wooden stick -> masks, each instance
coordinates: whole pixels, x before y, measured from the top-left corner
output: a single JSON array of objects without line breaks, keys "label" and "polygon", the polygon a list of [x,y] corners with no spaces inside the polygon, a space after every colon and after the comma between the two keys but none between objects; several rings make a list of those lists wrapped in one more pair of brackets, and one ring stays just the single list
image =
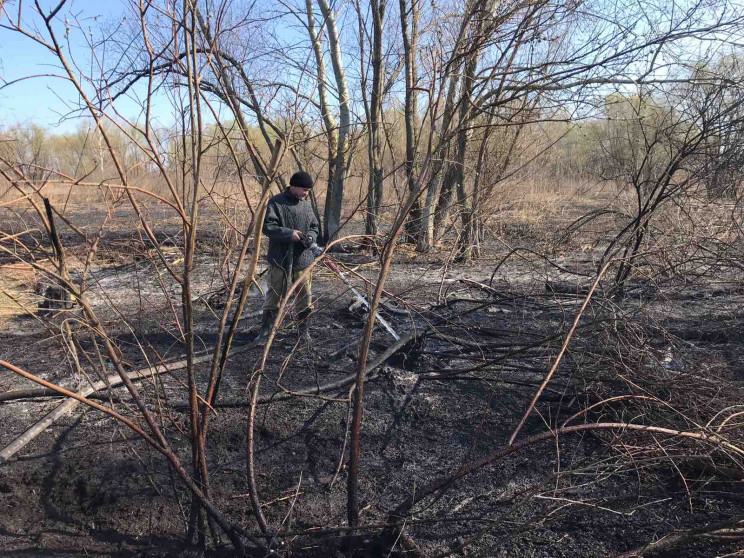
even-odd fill
[{"label": "wooden stick", "polygon": [[508,445],[512,445],[534,408],[538,400],[557,369],[584,312],[595,290],[604,274],[614,260],[611,260],[606,263],[597,276],[588,293],[581,307],[576,315],[572,326],[568,333],[551,369],[546,376],[542,384],[534,396],[531,402],[519,423],[510,437]]},{"label": "wooden stick", "polygon": [[[103,412],[115,418],[123,423],[133,430],[153,446],[157,448],[161,447],[157,442],[148,435],[137,425],[125,417],[113,410],[107,407],[86,399],[86,397],[80,393],[75,393],[53,384],[0,359],[0,366],[33,381],[58,392],[71,398],[57,408],[55,411],[63,407],[68,406],[73,402],[76,404],[82,402]],[[32,428],[14,442],[9,448],[13,447],[16,442],[21,443],[21,447],[39,434],[35,434],[30,438],[27,437],[34,432]],[[6,453],[7,448],[0,453],[0,464],[7,460]],[[45,419],[54,414],[50,413]],[[83,392],[92,388],[88,387]],[[44,420],[37,424],[44,423]]]},{"label": "wooden stick", "polygon": [[[79,403],[78,399],[70,398],[62,403],[10,443],[0,453],[0,464],[4,463],[60,418],[72,412]],[[186,359],[128,372],[127,377],[133,381],[150,377],[170,371],[186,368]],[[89,386],[77,392],[79,396],[84,398],[93,393],[102,390],[109,386],[115,386],[124,382],[118,374],[114,374],[102,381],[96,382],[93,386]],[[194,364],[210,361],[211,354],[204,354],[193,359]],[[245,350],[250,347],[246,346],[234,349],[233,353]]]},{"label": "wooden stick", "polygon": [[416,493],[409,496],[392,512],[388,516],[388,522],[400,521],[405,518],[412,507],[422,500],[450,486],[460,479],[513,453],[537,443],[549,440],[554,440],[566,434],[606,430],[623,432],[632,431],[690,439],[727,449],[739,456],[744,456],[744,449],[711,432],[701,431],[685,431],[649,425],[607,422],[609,423],[592,423],[563,427],[538,434],[527,438],[514,444],[504,446],[490,455],[463,464],[454,472],[437,478],[424,487],[417,487]]}]

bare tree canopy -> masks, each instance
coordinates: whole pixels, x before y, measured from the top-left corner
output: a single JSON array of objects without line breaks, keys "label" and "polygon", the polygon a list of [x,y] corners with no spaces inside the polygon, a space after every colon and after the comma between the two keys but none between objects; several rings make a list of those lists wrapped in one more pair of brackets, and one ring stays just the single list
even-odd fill
[{"label": "bare tree canopy", "polygon": [[[626,556],[737,556],[744,536],[741,332],[744,160],[744,6],[727,0],[588,1],[402,0],[129,0],[107,4],[0,0],[0,92],[15,106],[0,110],[0,386],[0,503],[10,510],[0,525],[0,552],[168,554],[259,556]],[[313,177],[308,200],[322,228],[308,268],[284,280],[281,301],[259,340],[255,320],[267,291],[262,230],[269,203],[298,169]],[[298,313],[292,302],[312,277],[317,300]],[[56,129],[37,119],[43,110],[55,115]],[[305,239],[289,226],[286,237]]]}]

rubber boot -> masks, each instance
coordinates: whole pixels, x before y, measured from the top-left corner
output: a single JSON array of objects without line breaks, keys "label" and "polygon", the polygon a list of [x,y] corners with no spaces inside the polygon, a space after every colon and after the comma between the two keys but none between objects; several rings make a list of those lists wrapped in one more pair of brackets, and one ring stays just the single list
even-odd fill
[{"label": "rubber boot", "polygon": [[265,310],[262,315],[262,320],[259,333],[254,342],[262,344],[266,342],[269,336],[274,319],[276,315],[276,311],[270,310]]},{"label": "rubber boot", "polygon": [[311,340],[310,330],[312,314],[312,309],[309,308],[302,311],[298,314],[299,324],[299,338],[305,342],[306,344],[310,344],[312,339]]}]

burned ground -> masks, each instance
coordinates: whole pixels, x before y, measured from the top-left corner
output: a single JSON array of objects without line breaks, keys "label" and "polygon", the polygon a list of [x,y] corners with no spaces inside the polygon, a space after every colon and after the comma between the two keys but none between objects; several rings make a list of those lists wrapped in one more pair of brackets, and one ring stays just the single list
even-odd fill
[{"label": "burned ground", "polygon": [[[371,373],[365,391],[360,483],[362,529],[351,537],[346,526],[346,468],[350,385],[290,398],[285,394],[332,384],[354,373],[363,320],[344,284],[320,267],[313,278],[317,305],[311,347],[299,342],[291,319],[286,320],[265,366],[256,431],[256,466],[259,495],[282,554],[300,556],[401,556],[410,554],[379,536],[394,509],[435,480],[483,459],[482,466],[416,504],[406,518],[405,532],[425,556],[615,556],[665,537],[742,517],[742,456],[714,441],[612,427],[557,434],[485,463],[508,445],[509,439],[561,348],[591,284],[604,227],[556,240],[565,222],[504,223],[477,262],[464,268],[445,249],[422,256],[404,246],[397,254],[387,289],[398,310],[383,312],[400,333],[421,334]],[[568,424],[637,424],[675,431],[716,433],[732,445],[742,441],[736,412],[744,394],[740,309],[744,295],[734,271],[704,263],[695,266],[706,273],[637,274],[621,301],[603,281],[590,301],[555,374],[517,438],[517,443]],[[94,410],[77,407],[0,467],[0,551],[8,555],[181,556],[190,497],[163,458],[126,428]],[[118,229],[106,232],[90,293],[131,370],[183,357],[184,347],[172,311],[181,303],[176,286],[159,273],[129,214],[122,217]],[[247,493],[245,456],[247,384],[261,350],[245,347],[255,333],[261,297],[251,297],[221,387],[207,443],[214,501],[227,517],[259,537]],[[75,371],[61,328],[66,318],[75,327],[75,308],[40,321],[19,311],[5,317],[0,340],[0,358],[73,390],[86,382]],[[223,245],[217,233],[201,237],[195,270],[197,351],[213,347],[219,305],[224,303]],[[184,463],[189,463],[187,398],[182,369],[138,383]],[[41,397],[0,402],[3,447],[61,400]],[[691,537],[659,555],[712,556],[732,554],[740,547],[739,533],[730,526],[701,537]],[[378,267],[374,256],[356,251],[333,256],[362,277],[374,282]],[[136,416],[124,389],[100,392],[122,415]],[[380,327],[373,336],[371,362],[392,344],[392,338]],[[3,394],[31,386],[27,381],[4,372],[0,379]],[[32,277],[15,277],[14,288],[33,306]],[[164,221],[158,235],[178,246],[178,234]],[[24,231],[12,215],[6,213],[3,231]],[[76,236],[63,228],[62,241],[74,254]],[[209,361],[197,365],[198,380],[205,382]],[[94,353],[92,341],[81,332],[81,348]]]}]

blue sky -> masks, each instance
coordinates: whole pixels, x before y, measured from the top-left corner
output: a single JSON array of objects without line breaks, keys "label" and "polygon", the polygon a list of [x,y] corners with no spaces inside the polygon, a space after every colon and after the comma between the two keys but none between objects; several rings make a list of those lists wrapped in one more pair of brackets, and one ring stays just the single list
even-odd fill
[{"label": "blue sky", "polygon": [[[80,124],[80,119],[64,119],[65,114],[78,103],[78,96],[70,83],[63,79],[51,77],[37,77],[9,85],[0,90],[0,127],[16,123],[34,123],[61,133],[73,130]],[[0,28],[0,87],[24,76],[49,74],[62,75],[63,71],[49,51],[29,38],[4,28]],[[65,38],[65,19],[71,21],[78,20],[84,30],[93,32],[94,37],[99,36],[99,24],[114,22],[122,18],[128,3],[123,1],[81,0],[69,0],[57,16],[53,25],[60,38]],[[25,28],[41,30],[44,38],[48,38],[42,21],[36,12],[32,2],[25,1],[23,5],[22,20]],[[84,67],[90,62],[86,54],[87,48],[79,31],[70,35],[70,48],[76,61]],[[7,15],[15,21],[18,11],[18,1],[5,1],[5,14],[0,22],[5,27],[8,23]],[[41,0],[42,9],[48,10],[57,5],[58,1]],[[134,112],[135,106],[129,109]]]},{"label": "blue sky", "polygon": [[[64,76],[65,71],[50,52],[30,38],[8,29],[9,19],[15,23],[18,9],[18,0],[7,0],[5,4],[5,13],[0,20],[0,128],[18,123],[36,124],[59,134],[72,132],[85,122],[91,122],[86,111],[77,111],[72,118],[70,112],[80,107],[80,97],[69,80],[51,75]],[[65,40],[66,19],[70,23],[69,46],[65,42],[64,53],[72,56],[84,75],[92,75],[89,38],[95,41],[103,37],[103,30],[113,30],[126,17],[135,18],[136,2],[132,0],[68,0],[54,19],[53,26],[59,41]],[[170,127],[179,118],[175,113],[172,95],[178,94],[174,88],[166,87],[153,94],[151,124],[155,127]],[[116,110],[123,118],[142,124],[147,84],[143,81],[116,100]],[[48,33],[32,2],[27,0],[23,4],[22,19],[24,28],[28,30],[38,29],[44,39],[48,41]],[[41,0],[42,7],[47,13],[58,4],[58,0]],[[233,119],[219,102],[213,101],[213,106],[228,120]],[[204,122],[209,123],[215,120],[205,107]],[[13,83],[17,79],[33,75],[37,77]],[[107,110],[108,115],[114,115],[113,111]]]}]

